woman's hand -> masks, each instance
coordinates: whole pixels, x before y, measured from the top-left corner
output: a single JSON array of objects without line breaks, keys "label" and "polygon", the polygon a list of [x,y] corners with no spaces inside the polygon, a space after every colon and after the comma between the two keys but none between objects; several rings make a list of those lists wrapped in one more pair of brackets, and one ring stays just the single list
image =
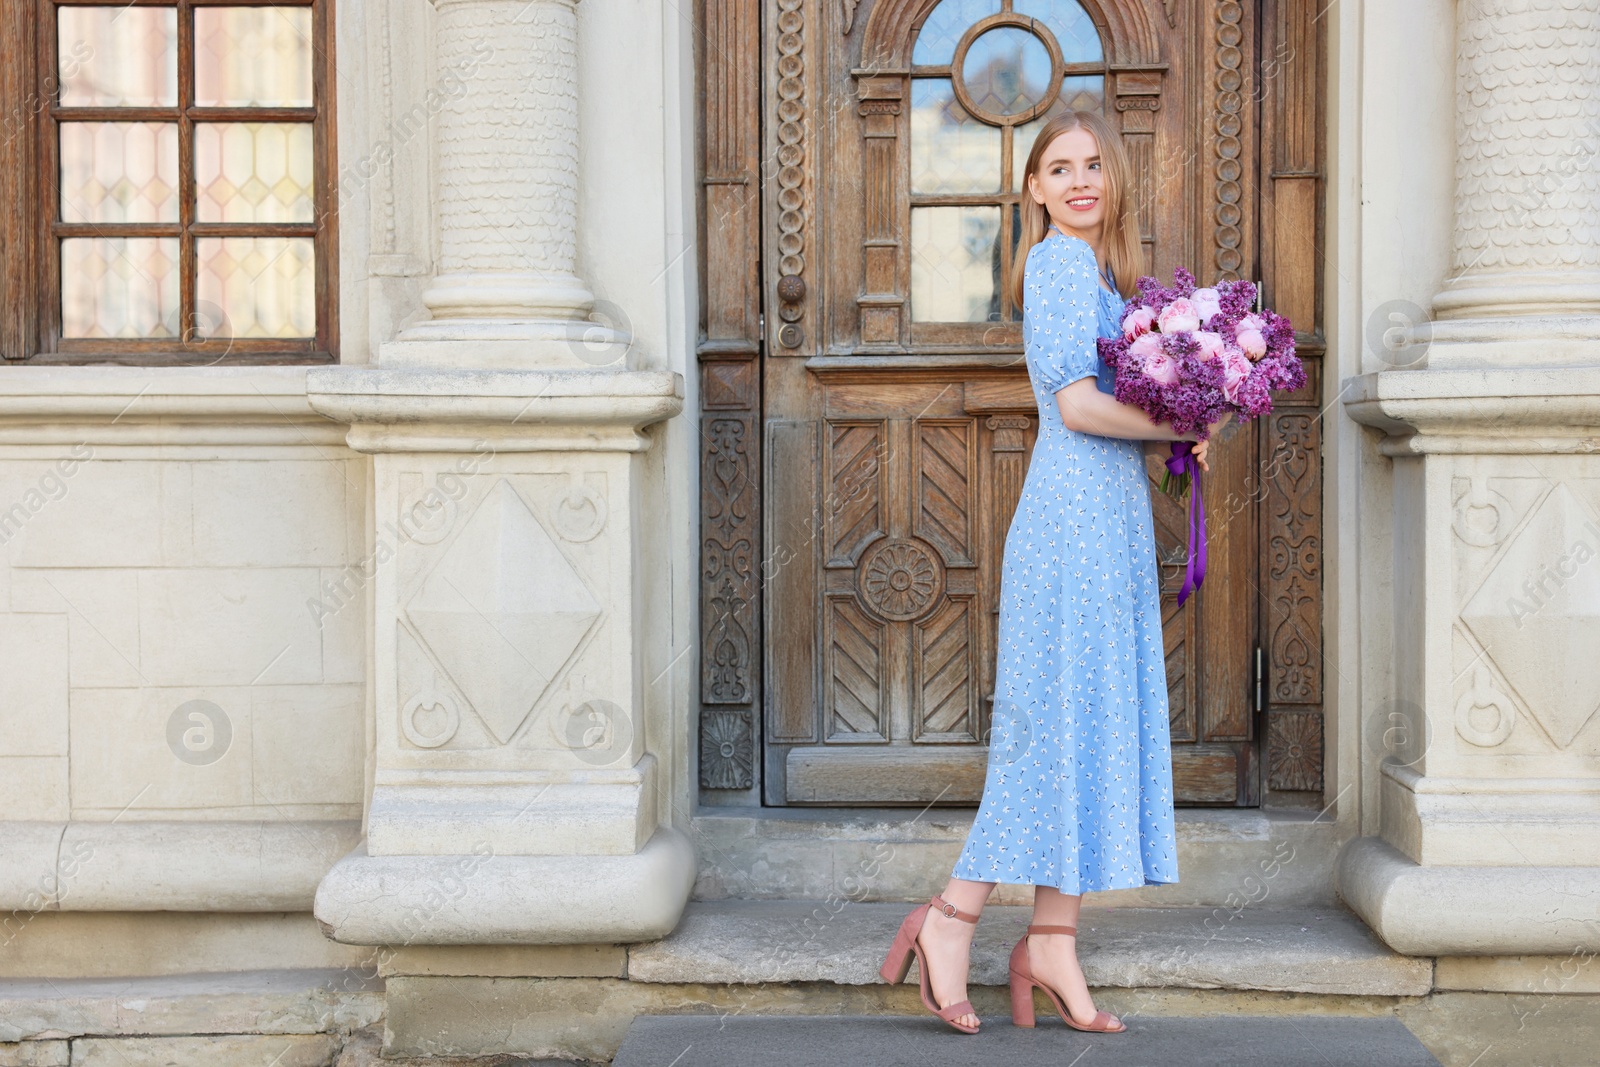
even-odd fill
[{"label": "woman's hand", "polygon": [[1193,441],[1190,450],[1203,471],[1209,471],[1207,460],[1207,452],[1211,438],[1215,436],[1222,427],[1226,425],[1233,415],[1233,411],[1228,411],[1218,420],[1210,425],[1208,439]]}]

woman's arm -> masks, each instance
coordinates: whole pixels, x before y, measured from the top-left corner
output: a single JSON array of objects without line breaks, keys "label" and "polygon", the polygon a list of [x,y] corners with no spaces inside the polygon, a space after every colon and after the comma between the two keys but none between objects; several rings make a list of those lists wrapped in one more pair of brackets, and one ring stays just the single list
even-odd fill
[{"label": "woman's arm", "polygon": [[1127,439],[1167,441],[1196,440],[1195,433],[1177,434],[1168,423],[1158,423],[1137,406],[1117,401],[1112,395],[1102,392],[1093,378],[1083,378],[1068,384],[1054,394],[1064,424],[1070,429],[1084,433]]}]

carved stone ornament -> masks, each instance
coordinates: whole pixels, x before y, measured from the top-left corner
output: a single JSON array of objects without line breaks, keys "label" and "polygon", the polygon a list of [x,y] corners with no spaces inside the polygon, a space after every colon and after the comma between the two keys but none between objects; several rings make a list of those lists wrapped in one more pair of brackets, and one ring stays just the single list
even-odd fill
[{"label": "carved stone ornament", "polygon": [[460,726],[460,711],[455,701],[447,694],[434,690],[426,690],[411,697],[402,707],[400,717],[401,730],[408,741],[418,747],[428,749],[441,747],[454,738]]},{"label": "carved stone ornament", "polygon": [[[1600,656],[1595,655],[1600,626],[1600,525],[1568,484],[1559,481],[1535,507],[1460,612],[1461,622],[1485,651],[1485,657],[1521,699],[1521,703],[1558,748],[1568,747],[1596,713],[1600,688]],[[1512,701],[1491,686],[1486,678],[1461,698],[1476,707],[1498,706],[1501,716],[1495,725],[1465,726],[1470,709],[1458,704],[1457,731],[1477,746],[1498,744],[1509,734],[1514,717]]]},{"label": "carved stone ornament", "polygon": [[570,661],[604,608],[512,485],[502,478],[484,499],[408,603],[405,611],[425,645],[500,743],[508,742]]}]

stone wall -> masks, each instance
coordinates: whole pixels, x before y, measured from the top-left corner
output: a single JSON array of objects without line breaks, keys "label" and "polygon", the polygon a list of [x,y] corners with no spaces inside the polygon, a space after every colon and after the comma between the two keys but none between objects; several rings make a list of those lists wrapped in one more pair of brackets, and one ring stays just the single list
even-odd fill
[{"label": "stone wall", "polygon": [[304,400],[304,371],[286,368],[234,373],[26,367],[0,376],[0,714],[0,905],[90,910],[306,908],[321,870],[357,838],[364,796],[366,612],[354,566],[364,553],[367,468]]}]

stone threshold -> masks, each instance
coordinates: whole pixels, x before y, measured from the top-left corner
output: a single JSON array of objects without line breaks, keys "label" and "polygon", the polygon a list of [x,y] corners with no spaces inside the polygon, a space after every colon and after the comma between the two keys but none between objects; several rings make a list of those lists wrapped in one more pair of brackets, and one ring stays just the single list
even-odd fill
[{"label": "stone threshold", "polygon": [[[1084,908],[1079,926],[1079,957],[1092,988],[1185,988],[1389,997],[1425,996],[1433,987],[1433,959],[1399,955],[1383,945],[1362,921],[1343,907],[1271,907],[1262,905],[1237,908]],[[691,902],[673,934],[659,941],[629,946],[627,980],[646,983],[753,984],[820,982],[841,985],[880,984],[878,971],[907,905],[841,901]],[[1006,986],[1008,954],[1029,922],[1030,908],[990,905],[976,928],[969,982],[979,986]]]},{"label": "stone threshold", "polygon": [[128,978],[0,980],[0,1044],[104,1036],[310,1035],[359,1030],[380,1020],[384,1014],[383,981],[352,969],[208,973]]},{"label": "stone threshold", "polygon": [[[689,823],[698,861],[694,900],[765,900],[846,898],[858,902],[923,900],[944,886],[973,820],[975,809],[699,808]],[[1143,907],[1336,906],[1334,866],[1338,851],[1352,833],[1327,815],[1311,811],[1178,808],[1177,821],[1179,883],[1092,894],[1091,901],[1109,907]],[[1031,903],[1032,887],[1000,885],[991,903],[1017,905]]]}]

